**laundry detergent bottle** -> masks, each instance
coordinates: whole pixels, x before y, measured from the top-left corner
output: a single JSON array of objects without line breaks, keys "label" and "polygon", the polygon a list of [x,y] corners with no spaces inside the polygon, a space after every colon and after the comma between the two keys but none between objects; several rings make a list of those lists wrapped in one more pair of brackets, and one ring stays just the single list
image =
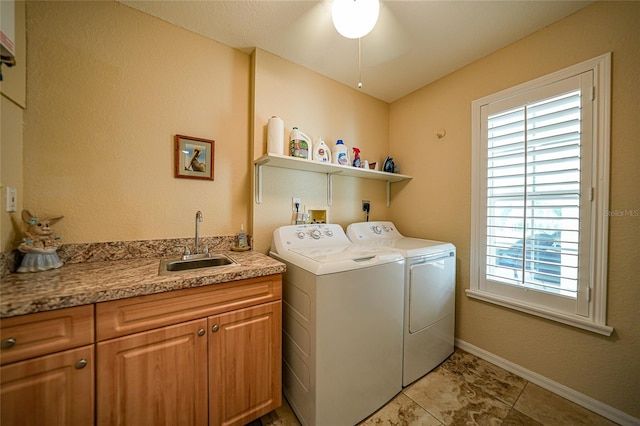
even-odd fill
[{"label": "laundry detergent bottle", "polygon": [[338,139],[332,151],[333,163],[340,165],[349,166],[350,162],[347,148],[342,139]]},{"label": "laundry detergent bottle", "polygon": [[290,141],[289,146],[289,150],[290,156],[300,158],[307,159],[311,159],[312,149],[311,139],[303,132],[298,129],[298,127],[293,127],[289,139]]},{"label": "laundry detergent bottle", "polygon": [[314,145],[313,152],[313,160],[320,162],[327,163],[331,163],[331,158],[332,156],[328,146],[325,143],[322,138],[319,138]]}]

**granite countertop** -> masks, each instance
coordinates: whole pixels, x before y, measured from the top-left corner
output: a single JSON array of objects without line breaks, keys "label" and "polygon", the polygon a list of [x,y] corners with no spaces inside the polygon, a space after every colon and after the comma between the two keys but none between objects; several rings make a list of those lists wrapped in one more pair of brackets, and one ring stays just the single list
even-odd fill
[{"label": "granite countertop", "polygon": [[238,263],[217,268],[175,272],[165,275],[159,275],[159,266],[160,258],[145,258],[66,264],[61,268],[42,272],[30,273],[15,273],[4,276],[0,285],[0,317],[2,318],[63,308],[181,289],[196,287],[281,273],[285,272],[285,265],[261,253],[252,251],[242,252],[226,250],[215,252],[225,254]]}]

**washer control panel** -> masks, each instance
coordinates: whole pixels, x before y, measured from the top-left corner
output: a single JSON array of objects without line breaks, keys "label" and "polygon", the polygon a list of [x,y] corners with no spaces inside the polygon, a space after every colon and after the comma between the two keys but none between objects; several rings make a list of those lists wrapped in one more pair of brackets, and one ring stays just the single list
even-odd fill
[{"label": "washer control panel", "polygon": [[284,226],[277,229],[274,233],[274,244],[281,244],[285,247],[289,248],[306,247],[321,247],[329,245],[338,245],[350,242],[341,226],[337,224],[310,224],[306,225],[298,225]]},{"label": "washer control panel", "polygon": [[299,229],[295,232],[297,237],[302,240],[306,238],[311,238],[317,240],[324,238],[330,238],[334,236],[334,231],[328,228],[326,229],[313,228],[311,229]]}]

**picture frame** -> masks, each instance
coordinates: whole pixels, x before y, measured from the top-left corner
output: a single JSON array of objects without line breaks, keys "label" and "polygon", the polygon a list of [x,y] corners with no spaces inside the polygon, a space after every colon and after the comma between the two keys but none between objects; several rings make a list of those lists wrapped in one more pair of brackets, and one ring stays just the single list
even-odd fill
[{"label": "picture frame", "polygon": [[182,135],[175,135],[175,157],[174,178],[181,178],[209,180],[214,180],[214,157],[215,141],[211,140]]}]

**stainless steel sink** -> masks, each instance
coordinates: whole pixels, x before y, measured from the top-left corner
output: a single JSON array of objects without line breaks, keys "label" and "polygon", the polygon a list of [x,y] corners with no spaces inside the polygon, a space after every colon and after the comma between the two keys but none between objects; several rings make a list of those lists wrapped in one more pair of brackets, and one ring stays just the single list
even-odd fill
[{"label": "stainless steel sink", "polygon": [[235,264],[237,263],[227,256],[222,254],[216,254],[214,255],[200,255],[184,256],[179,258],[167,259],[162,259],[160,262],[159,272],[160,274],[206,268],[216,268]]}]

